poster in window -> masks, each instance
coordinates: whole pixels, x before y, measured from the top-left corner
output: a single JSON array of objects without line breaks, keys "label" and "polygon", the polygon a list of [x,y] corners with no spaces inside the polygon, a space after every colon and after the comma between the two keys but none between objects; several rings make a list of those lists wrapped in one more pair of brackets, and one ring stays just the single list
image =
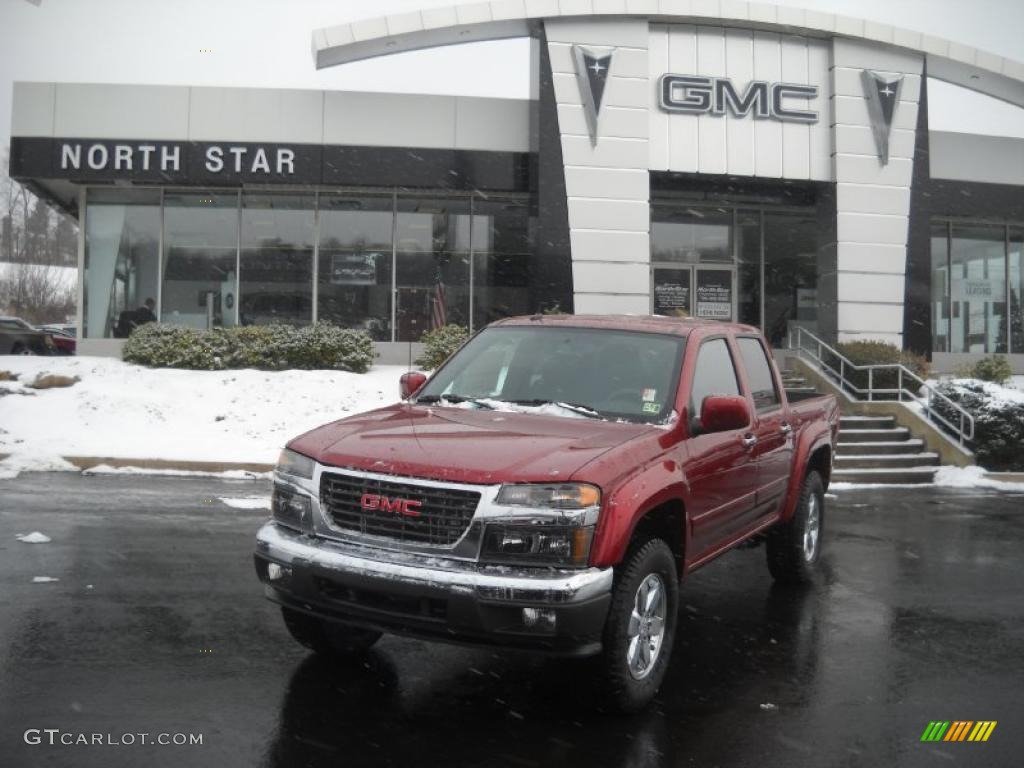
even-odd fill
[{"label": "poster in window", "polygon": [[332,254],[330,280],[331,284],[348,285],[372,285],[377,283],[376,269],[377,259],[382,255],[377,252],[357,252],[351,253]]},{"label": "poster in window", "polygon": [[732,320],[733,290],[733,273],[729,270],[699,269],[697,273],[696,290],[696,317],[708,319],[727,320]]},{"label": "poster in window", "polygon": [[691,273],[689,269],[654,269],[654,302],[653,311],[654,315],[685,317],[690,317],[690,305]]}]

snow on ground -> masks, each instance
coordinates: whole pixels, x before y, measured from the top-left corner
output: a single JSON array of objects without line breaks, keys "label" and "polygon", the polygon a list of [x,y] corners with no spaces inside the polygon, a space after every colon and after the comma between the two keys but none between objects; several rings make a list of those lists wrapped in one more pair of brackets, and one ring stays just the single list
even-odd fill
[{"label": "snow on ground", "polygon": [[[193,371],[143,368],[111,358],[83,357],[58,358],[6,356],[0,359],[0,369],[20,375],[17,382],[0,382],[0,453],[12,454],[0,467],[5,474],[31,468],[72,469],[59,456],[88,456],[177,460],[274,463],[281,448],[290,439],[321,424],[398,401],[398,380],[406,366],[375,366],[366,374],[331,371]],[[45,372],[79,377],[81,381],[70,387],[35,391],[23,386]]]},{"label": "snow on ground", "polygon": [[[937,471],[932,485],[936,487],[959,488],[983,488],[1013,491],[1024,494],[1024,483],[1003,481],[998,479],[998,474],[988,476],[983,468],[975,466],[964,467],[946,466],[940,466]],[[842,482],[833,482],[829,484],[829,491],[858,490],[872,488],[917,488],[928,487],[921,484],[869,484]]]},{"label": "snow on ground", "polygon": [[39,543],[47,543],[51,542],[51,538],[37,531],[31,533],[22,535],[20,534],[16,535],[16,539],[21,542],[34,544]]},{"label": "snow on ground", "polygon": [[269,496],[263,497],[244,497],[234,498],[218,497],[220,501],[230,507],[240,509],[258,509],[271,510],[271,501]]}]

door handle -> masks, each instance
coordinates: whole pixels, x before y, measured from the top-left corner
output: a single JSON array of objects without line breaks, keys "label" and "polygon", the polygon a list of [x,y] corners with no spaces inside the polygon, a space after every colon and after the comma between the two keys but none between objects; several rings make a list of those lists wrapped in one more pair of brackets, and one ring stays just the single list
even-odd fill
[{"label": "door handle", "polygon": [[758,439],[755,435],[746,435],[741,437],[741,441],[745,448],[750,449],[757,443]]},{"label": "door handle", "polygon": [[783,422],[780,427],[780,431],[782,434],[787,436],[792,433],[792,427],[789,423]]}]

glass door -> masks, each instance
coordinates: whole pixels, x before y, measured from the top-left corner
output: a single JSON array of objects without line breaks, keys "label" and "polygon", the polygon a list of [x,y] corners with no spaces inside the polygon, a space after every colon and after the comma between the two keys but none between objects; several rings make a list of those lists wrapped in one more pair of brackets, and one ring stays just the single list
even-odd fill
[{"label": "glass door", "polygon": [[693,317],[725,321],[734,321],[736,316],[735,267],[721,265],[695,267],[695,300]]},{"label": "glass door", "polygon": [[652,268],[652,314],[657,315],[689,318],[692,314],[692,266],[677,264],[655,264]]}]

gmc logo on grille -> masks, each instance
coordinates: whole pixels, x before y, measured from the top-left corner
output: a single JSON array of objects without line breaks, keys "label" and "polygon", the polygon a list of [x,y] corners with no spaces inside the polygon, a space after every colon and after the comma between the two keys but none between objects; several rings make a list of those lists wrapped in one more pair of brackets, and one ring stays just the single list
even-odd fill
[{"label": "gmc logo on grille", "polygon": [[376,510],[414,517],[420,516],[420,510],[422,502],[410,499],[394,498],[373,494],[363,494],[360,503],[363,510]]}]

